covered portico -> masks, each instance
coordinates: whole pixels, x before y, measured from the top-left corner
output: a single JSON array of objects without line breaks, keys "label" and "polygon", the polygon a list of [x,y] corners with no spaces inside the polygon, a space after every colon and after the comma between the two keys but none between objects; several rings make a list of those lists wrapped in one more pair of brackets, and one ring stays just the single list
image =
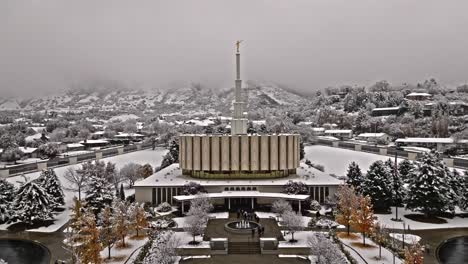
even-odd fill
[{"label": "covered portico", "polygon": [[[254,191],[224,191],[222,192],[214,193],[210,193],[202,194],[206,197],[210,199],[227,199],[227,206],[229,211],[231,208],[231,199],[240,198],[250,198],[251,202],[251,209],[254,209],[254,198],[263,198],[282,199],[287,200],[298,201],[298,207],[301,212],[301,202],[309,198],[309,195],[305,194],[296,194],[274,193]],[[197,198],[200,195],[180,195],[172,197],[177,201],[181,203],[182,213],[184,213],[184,205],[185,201],[189,201]]]}]

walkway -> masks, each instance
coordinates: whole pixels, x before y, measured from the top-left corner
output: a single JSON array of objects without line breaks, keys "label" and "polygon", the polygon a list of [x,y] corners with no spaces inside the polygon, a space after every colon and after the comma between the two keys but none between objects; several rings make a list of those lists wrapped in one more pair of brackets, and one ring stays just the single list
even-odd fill
[{"label": "walkway", "polygon": [[240,254],[238,255],[213,255],[208,259],[194,259],[186,261],[181,261],[180,264],[217,264],[221,263],[226,264],[246,264],[250,263],[261,264],[303,264],[310,263],[309,261],[291,258],[280,258],[275,255],[262,255],[258,254],[254,255],[246,255]]}]

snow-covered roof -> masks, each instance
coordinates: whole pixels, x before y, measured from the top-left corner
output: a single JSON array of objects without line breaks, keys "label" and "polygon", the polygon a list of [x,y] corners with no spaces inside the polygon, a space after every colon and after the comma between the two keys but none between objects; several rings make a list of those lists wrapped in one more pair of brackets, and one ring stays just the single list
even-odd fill
[{"label": "snow-covered roof", "polygon": [[[26,137],[25,140],[26,142],[30,142],[41,139],[42,135],[42,133],[36,133],[36,134]],[[44,137],[48,138],[47,136]]]},{"label": "snow-covered roof", "polygon": [[[309,198],[309,195],[292,194],[280,193],[271,193],[255,191],[224,191],[217,193],[210,193],[204,194],[209,198],[247,198],[245,197],[252,198],[273,198],[289,200],[298,200],[303,201]],[[179,195],[172,197],[176,200],[181,201],[185,201],[192,200],[198,197],[197,195]]]},{"label": "snow-covered roof", "polygon": [[386,133],[362,133],[358,135],[358,137],[373,138],[377,138],[381,137],[386,136]]},{"label": "snow-covered roof", "polygon": [[36,151],[37,149],[38,148],[26,147],[19,147],[19,150],[26,154],[30,154]]},{"label": "snow-covered roof", "polygon": [[[437,143],[448,144],[452,144],[454,143],[454,139],[452,138],[400,138],[395,141],[395,142],[400,143]],[[468,140],[459,140],[458,143],[468,143]]]},{"label": "snow-covered roof", "polygon": [[178,163],[169,166],[155,173],[147,178],[135,183],[135,188],[143,187],[166,186],[175,186],[180,187],[190,182],[196,182],[203,186],[221,186],[225,187],[230,186],[284,186],[289,180],[296,181],[300,181],[308,185],[338,185],[342,184],[342,181],[323,172],[319,171],[314,168],[310,168],[302,162],[300,167],[297,170],[296,175],[291,175],[287,177],[271,179],[199,179],[184,175],[183,175]]},{"label": "snow-covered roof", "polygon": [[110,142],[106,140],[97,139],[97,140],[88,139],[88,141],[87,139],[85,143],[85,141],[81,141],[78,143],[83,144],[107,144]]},{"label": "snow-covered roof", "polygon": [[325,128],[321,127],[312,127],[311,130],[315,132],[324,132],[325,130]]},{"label": "snow-covered roof", "polygon": [[95,135],[104,135],[105,133],[105,131],[97,131],[91,134]]},{"label": "snow-covered roof", "polygon": [[252,120],[252,124],[255,125],[259,125],[266,124],[266,120]]},{"label": "snow-covered roof", "polygon": [[114,136],[118,138],[119,137],[144,137],[144,135],[136,133],[120,133],[117,135]]},{"label": "snow-covered roof", "polygon": [[298,122],[297,125],[312,125],[313,122],[309,121],[300,121],[302,122]]},{"label": "snow-covered roof", "polygon": [[394,110],[398,110],[401,108],[398,106],[396,107],[391,107],[375,108],[371,110],[373,111],[381,111]]},{"label": "snow-covered roof", "polygon": [[347,134],[352,133],[352,130],[325,130],[324,133],[329,134]]},{"label": "snow-covered roof", "polygon": [[68,149],[69,148],[75,148],[82,147],[85,145],[78,143],[70,143],[66,145]]},{"label": "snow-covered roof", "polygon": [[409,94],[408,93],[407,97],[418,96],[431,97],[432,95],[428,93],[414,92],[413,92]]},{"label": "snow-covered roof", "polygon": [[320,139],[334,141],[339,141],[339,139],[335,137],[331,136],[317,136],[317,139]]}]

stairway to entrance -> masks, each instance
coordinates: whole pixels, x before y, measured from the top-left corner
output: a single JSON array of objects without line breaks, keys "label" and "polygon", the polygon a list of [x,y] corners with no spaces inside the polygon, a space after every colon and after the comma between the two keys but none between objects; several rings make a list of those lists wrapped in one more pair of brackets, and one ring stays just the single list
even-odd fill
[{"label": "stairway to entrance", "polygon": [[228,245],[228,253],[231,254],[261,254],[260,243],[259,241],[255,241],[253,242],[229,242]]}]

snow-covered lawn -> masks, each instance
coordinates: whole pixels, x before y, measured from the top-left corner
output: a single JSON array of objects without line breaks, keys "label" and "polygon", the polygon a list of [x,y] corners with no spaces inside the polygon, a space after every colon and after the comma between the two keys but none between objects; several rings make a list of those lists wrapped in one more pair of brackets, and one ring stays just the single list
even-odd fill
[{"label": "snow-covered lawn", "polygon": [[266,212],[256,211],[255,214],[261,219],[265,219],[263,218],[270,219],[275,219],[277,218],[277,214],[270,212]]},{"label": "snow-covered lawn", "polygon": [[354,161],[358,164],[363,172],[366,172],[370,165],[374,162],[378,160],[386,160],[390,158],[393,160],[395,159],[387,156],[345,149],[318,145],[311,146],[305,146],[305,159],[309,159],[312,163],[317,164],[323,165],[325,168],[325,173],[332,174],[339,176],[345,175],[349,164]]},{"label": "snow-covered lawn", "polygon": [[193,237],[190,233],[186,232],[175,232],[174,234],[177,239],[178,239],[179,243],[178,249],[179,248],[210,248],[210,244],[209,241],[203,241],[203,238],[200,236],[196,236],[194,241],[201,242],[195,245],[193,245],[189,244],[189,242],[193,241]]},{"label": "snow-covered lawn", "polygon": [[127,246],[128,247],[122,248],[117,248],[116,246],[112,247],[111,252],[111,260],[107,259],[108,257],[108,248],[104,248],[101,252],[101,256],[103,259],[105,263],[120,264],[125,263],[125,262],[132,253],[134,251],[145,244],[148,240],[147,236],[143,239],[136,239],[134,240],[128,237],[127,236],[125,241]]},{"label": "snow-covered lawn", "polygon": [[[355,239],[341,237],[338,235],[340,241],[356,250],[369,264],[380,264],[384,263],[393,264],[393,255],[390,251],[383,247],[382,248],[382,259],[377,259],[379,256],[379,246],[371,240],[366,238],[366,247],[362,247],[362,238],[361,234],[353,233],[356,237]],[[343,248],[348,251],[359,263],[364,263],[360,257],[352,250],[346,247]],[[395,259],[395,263],[399,264],[403,262],[397,257]]]},{"label": "snow-covered lawn", "polygon": [[279,241],[278,249],[279,248],[305,248],[309,247],[308,242],[308,237],[312,235],[314,233],[318,233],[315,231],[298,231],[294,233],[294,239],[298,241],[293,243],[292,243],[288,241],[292,238],[292,234],[288,234],[283,238],[287,241]]},{"label": "snow-covered lawn", "polygon": [[[451,219],[447,218],[443,218],[448,222],[446,223],[438,224],[418,222],[404,217],[404,215],[409,214],[418,214],[417,212],[413,212],[400,207],[398,210],[399,217],[403,220],[407,228],[411,230],[432,229],[458,228],[464,228],[468,227],[468,218],[455,217]],[[396,208],[392,207],[392,214],[376,214],[378,221],[385,225],[389,228],[396,229],[403,229],[403,222],[395,222],[390,219],[395,217],[395,209]]]},{"label": "snow-covered lawn", "polygon": [[[413,244],[419,242],[421,239],[421,237],[416,235],[410,234],[405,234],[404,237],[404,242],[408,244]],[[403,234],[399,233],[390,233],[389,236],[399,241],[403,241]]]},{"label": "snow-covered lawn", "polygon": [[[66,189],[72,185],[63,177],[68,168],[78,169],[82,166],[79,164],[66,166],[54,168],[54,170],[64,188],[65,201],[64,210],[56,215],[54,223],[47,227],[42,227],[29,230],[27,231],[32,231],[48,233],[57,231],[59,229],[68,221],[70,212],[69,209],[73,203],[73,197],[78,196],[78,194],[72,191]],[[116,164],[116,168],[120,169],[126,164],[132,162],[139,164],[149,163],[154,168],[160,165],[161,161],[167,150],[162,148],[157,148],[154,150],[143,150],[115,156],[102,159],[102,161],[106,162],[110,161]],[[17,187],[24,181],[22,176],[14,176],[6,179]],[[32,172],[24,175],[30,179],[28,180],[33,180],[39,177],[40,172]],[[134,189],[126,189],[124,193],[128,196],[134,193]],[[5,230],[12,224],[0,224],[0,230]],[[85,195],[82,192],[82,199]]]},{"label": "snow-covered lawn", "polygon": [[229,213],[227,212],[217,212],[215,213],[210,213],[209,216],[210,218],[221,219],[228,219],[229,217]]}]

